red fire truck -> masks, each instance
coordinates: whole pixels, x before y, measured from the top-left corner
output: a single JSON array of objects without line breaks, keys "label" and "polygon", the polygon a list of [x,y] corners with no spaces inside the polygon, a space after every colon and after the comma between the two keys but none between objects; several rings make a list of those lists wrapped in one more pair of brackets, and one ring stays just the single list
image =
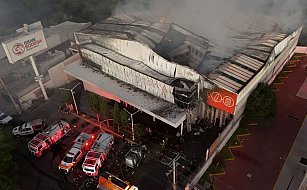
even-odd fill
[{"label": "red fire truck", "polygon": [[106,159],[109,152],[114,142],[114,137],[112,134],[104,133],[100,133],[97,137],[94,143],[89,151],[86,156],[82,166],[83,171],[88,175],[92,176],[96,176],[104,160]]},{"label": "red fire truck", "polygon": [[28,148],[30,152],[34,155],[38,157],[40,157],[46,149],[48,149],[54,144],[55,144],[61,140],[71,129],[69,124],[63,120],[59,120],[53,124],[48,128],[41,133],[38,133],[28,144]]},{"label": "red fire truck", "polygon": [[59,170],[64,171],[65,174],[69,173],[78,163],[87,152],[88,151],[95,140],[95,139],[94,135],[88,134],[84,132],[83,132],[74,140],[74,144],[66,154],[61,162],[58,167]]}]

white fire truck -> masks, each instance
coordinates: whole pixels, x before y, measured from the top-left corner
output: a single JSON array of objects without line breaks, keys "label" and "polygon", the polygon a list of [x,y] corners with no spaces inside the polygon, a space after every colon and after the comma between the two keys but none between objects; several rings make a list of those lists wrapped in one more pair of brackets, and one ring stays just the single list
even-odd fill
[{"label": "white fire truck", "polygon": [[111,174],[110,173],[105,171],[99,177],[97,188],[97,189],[102,190],[138,190],[138,188],[134,186],[129,184],[129,182],[124,181]]},{"label": "white fire truck", "polygon": [[98,171],[102,164],[105,159],[106,159],[109,152],[114,142],[114,137],[112,134],[104,133],[100,133],[97,137],[94,143],[89,151],[86,156],[82,166],[83,171],[88,175],[92,176],[96,176],[98,173]]},{"label": "white fire truck", "polygon": [[71,129],[69,124],[63,120],[59,120],[53,124],[48,128],[41,133],[38,133],[28,144],[28,148],[32,154],[38,157],[39,157],[43,154],[44,150],[48,149],[54,144],[55,144],[61,140]]},{"label": "white fire truck", "polygon": [[69,173],[78,163],[87,152],[89,150],[95,139],[94,135],[91,135],[84,132],[83,132],[74,140],[74,144],[66,154],[61,162],[58,167],[58,168],[60,171],[64,171],[65,174]]}]

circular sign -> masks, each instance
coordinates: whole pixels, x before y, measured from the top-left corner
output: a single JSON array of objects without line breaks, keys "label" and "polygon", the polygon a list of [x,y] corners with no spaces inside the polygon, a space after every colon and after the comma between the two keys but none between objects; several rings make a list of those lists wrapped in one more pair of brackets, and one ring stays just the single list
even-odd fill
[{"label": "circular sign", "polygon": [[223,102],[225,106],[229,107],[233,107],[234,105],[234,101],[231,97],[227,96],[226,95],[223,99]]},{"label": "circular sign", "polygon": [[211,95],[212,100],[215,102],[220,102],[224,99],[223,98],[220,93],[216,92],[211,92],[210,97]]},{"label": "circular sign", "polygon": [[12,50],[14,54],[18,56],[23,54],[25,51],[25,46],[24,45],[20,43],[15,43],[17,44],[13,45]]}]

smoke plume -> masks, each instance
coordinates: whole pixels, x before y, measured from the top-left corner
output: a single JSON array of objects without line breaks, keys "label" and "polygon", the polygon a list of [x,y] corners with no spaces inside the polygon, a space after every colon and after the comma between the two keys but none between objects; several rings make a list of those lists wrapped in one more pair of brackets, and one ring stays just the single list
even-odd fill
[{"label": "smoke plume", "polygon": [[[151,1],[137,0],[132,1],[128,0],[125,4],[120,6],[115,10],[115,14],[122,12],[131,12],[135,11],[148,10],[158,17],[164,17],[166,22],[174,22],[208,39],[212,42],[219,46],[224,46],[232,42],[232,37],[229,31],[232,23],[237,23],[250,17],[259,17],[259,19],[265,19],[268,17],[278,22],[281,29],[288,32],[293,30],[301,24],[303,19],[303,8],[301,0],[221,0],[149,0]],[[272,28],[268,28],[268,30],[272,30]]]}]

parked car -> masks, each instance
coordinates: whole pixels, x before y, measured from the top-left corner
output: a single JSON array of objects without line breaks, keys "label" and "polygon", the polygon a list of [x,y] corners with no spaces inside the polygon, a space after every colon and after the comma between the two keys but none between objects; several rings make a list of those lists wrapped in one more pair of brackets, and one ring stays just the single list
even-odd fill
[{"label": "parked car", "polygon": [[10,124],[13,120],[14,119],[10,116],[1,111],[0,112],[0,125],[5,125]]},{"label": "parked car", "polygon": [[78,137],[74,140],[74,144],[66,154],[63,159],[60,163],[58,167],[59,170],[65,172],[63,173],[68,174],[78,163],[88,151],[95,140],[94,137],[95,139],[94,135],[88,134],[84,132],[81,132]]},{"label": "parked car", "polygon": [[39,132],[43,130],[47,126],[45,120],[46,119],[37,119],[23,124],[12,129],[13,136],[14,135],[18,137],[19,136],[23,136],[33,134],[36,132]]}]

